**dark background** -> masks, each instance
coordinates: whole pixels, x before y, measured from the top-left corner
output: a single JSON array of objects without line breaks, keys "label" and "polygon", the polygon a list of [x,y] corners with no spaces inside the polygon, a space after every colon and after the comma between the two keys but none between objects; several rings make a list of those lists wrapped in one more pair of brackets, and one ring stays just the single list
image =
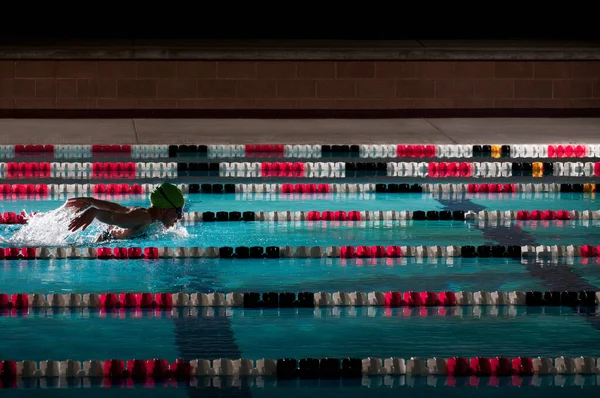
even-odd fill
[{"label": "dark background", "polygon": [[101,2],[66,3],[4,2],[3,7],[3,22],[0,26],[0,37],[3,41],[73,39],[202,39],[257,40],[261,39],[282,40],[412,40],[425,39],[474,40],[479,39],[600,40],[600,27],[595,6],[580,2],[554,3],[510,2],[446,3],[429,1],[415,2],[336,2],[286,1],[274,3],[240,2],[179,2],[172,0],[165,2],[115,2],[105,0]]},{"label": "dark background", "polygon": [[583,40],[600,41],[600,24],[566,20],[563,25],[549,22],[545,23],[538,21],[532,23],[502,19],[498,21],[482,20],[468,22],[451,20],[435,21],[425,19],[421,21],[415,16],[416,21],[378,21],[371,20],[361,21],[347,21],[341,18],[333,22],[329,20],[271,21],[238,21],[226,20],[206,24],[205,18],[193,22],[173,20],[154,23],[131,20],[91,20],[86,22],[46,24],[24,24],[16,26],[0,25],[0,38],[4,41],[12,41],[16,44],[24,40],[47,41],[65,39],[94,40],[109,39],[147,39],[268,40],[421,40],[429,39],[440,40],[501,40],[528,39],[553,41],[558,40]]}]

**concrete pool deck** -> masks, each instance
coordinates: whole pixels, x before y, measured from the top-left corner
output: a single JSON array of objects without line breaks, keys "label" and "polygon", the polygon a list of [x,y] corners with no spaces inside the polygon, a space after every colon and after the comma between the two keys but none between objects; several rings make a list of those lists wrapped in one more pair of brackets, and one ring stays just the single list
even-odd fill
[{"label": "concrete pool deck", "polygon": [[366,119],[135,119],[126,118],[122,119],[0,119],[0,144],[203,144],[243,144],[266,143],[301,144],[388,144],[403,143],[460,144],[524,144],[547,143],[575,143],[600,144],[600,118],[500,118]]},{"label": "concrete pool deck", "polygon": [[600,43],[592,37],[585,40],[537,40],[525,39],[503,40],[435,40],[423,39],[401,40],[264,40],[240,40],[154,39],[125,38],[121,39],[108,38],[102,39],[70,39],[44,38],[0,39],[0,59],[53,59],[170,60],[188,59],[201,60],[212,59],[225,60],[362,60],[477,60],[600,60]]}]

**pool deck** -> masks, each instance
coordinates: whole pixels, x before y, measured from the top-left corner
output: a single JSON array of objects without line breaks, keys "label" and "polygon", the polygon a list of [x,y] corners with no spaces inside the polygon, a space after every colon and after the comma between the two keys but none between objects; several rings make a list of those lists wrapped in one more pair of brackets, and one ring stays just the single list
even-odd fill
[{"label": "pool deck", "polygon": [[592,38],[585,40],[420,40],[200,40],[171,40],[119,39],[73,40],[46,38],[47,39],[0,40],[0,59],[56,59],[169,60],[189,59],[202,60],[212,59],[225,60],[426,60],[595,60],[600,59],[600,43]]},{"label": "pool deck", "polygon": [[0,144],[228,144],[395,144],[399,143],[450,144],[522,144],[575,143],[600,144],[600,118],[476,118],[355,119],[139,119],[124,118],[120,119],[0,119]]}]

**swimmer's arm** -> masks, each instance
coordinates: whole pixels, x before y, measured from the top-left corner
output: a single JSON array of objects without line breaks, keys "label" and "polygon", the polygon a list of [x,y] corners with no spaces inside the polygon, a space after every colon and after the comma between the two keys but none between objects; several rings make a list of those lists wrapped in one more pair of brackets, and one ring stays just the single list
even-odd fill
[{"label": "swimmer's arm", "polygon": [[108,210],[105,210],[94,208],[94,218],[104,223],[120,227],[126,229],[134,229],[152,223],[152,218],[146,210],[142,209],[138,209],[125,213]]},{"label": "swimmer's arm", "polygon": [[153,219],[146,209],[136,209],[132,210],[127,213],[123,213],[106,210],[101,210],[94,207],[91,207],[73,219],[69,225],[69,230],[74,232],[80,229],[84,230],[96,219],[104,223],[126,229],[132,228],[133,229],[142,227],[151,224]]},{"label": "swimmer's arm", "polygon": [[95,208],[101,210],[123,213],[130,211],[130,208],[122,206],[116,203],[101,200],[90,197],[79,197],[67,199],[66,208],[73,208],[77,211],[82,211],[89,208]]},{"label": "swimmer's arm", "polygon": [[100,210],[118,213],[127,213],[130,209],[116,203],[97,199],[93,198],[85,198],[89,200],[90,206]]}]

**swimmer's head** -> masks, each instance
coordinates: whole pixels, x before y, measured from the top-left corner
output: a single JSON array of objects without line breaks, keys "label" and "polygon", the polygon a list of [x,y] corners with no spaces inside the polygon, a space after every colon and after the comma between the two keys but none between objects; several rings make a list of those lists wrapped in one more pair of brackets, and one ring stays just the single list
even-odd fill
[{"label": "swimmer's head", "polygon": [[185,199],[181,190],[175,185],[168,183],[164,183],[150,194],[150,201],[152,208],[157,209],[158,218],[167,228],[171,227],[179,220],[183,218],[183,208],[185,204]]}]

